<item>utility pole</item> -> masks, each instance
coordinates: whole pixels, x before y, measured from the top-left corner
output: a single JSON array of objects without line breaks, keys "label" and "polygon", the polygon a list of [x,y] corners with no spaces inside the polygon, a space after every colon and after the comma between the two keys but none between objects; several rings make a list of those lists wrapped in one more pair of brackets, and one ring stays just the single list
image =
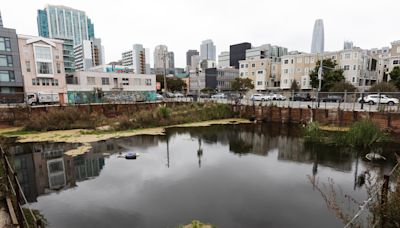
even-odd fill
[{"label": "utility pole", "polygon": [[166,72],[166,54],[168,53],[164,52],[163,54],[164,70],[164,93],[165,95],[167,91],[167,87]]},{"label": "utility pole", "polygon": [[318,101],[318,108],[320,105],[320,93],[322,85],[322,81],[323,67],[323,52],[321,52],[321,56],[320,65],[318,72],[318,78],[319,82],[318,89],[317,97]]},{"label": "utility pole", "polygon": [[197,100],[199,100],[200,96],[200,77],[199,72],[201,72],[201,71],[197,66],[196,68],[197,84]]}]

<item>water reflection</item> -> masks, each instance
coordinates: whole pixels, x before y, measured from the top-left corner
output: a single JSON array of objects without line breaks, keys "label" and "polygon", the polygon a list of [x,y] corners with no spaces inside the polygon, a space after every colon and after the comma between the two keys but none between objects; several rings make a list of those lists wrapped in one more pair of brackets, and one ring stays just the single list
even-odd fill
[{"label": "water reflection", "polygon": [[[336,178],[345,188],[350,189],[362,199],[362,180],[360,176],[367,170],[371,169],[379,175],[388,171],[393,166],[393,162],[371,163],[365,160],[363,152],[319,146],[304,146],[301,137],[301,130],[297,126],[264,124],[266,125],[242,125],[168,129],[165,136],[141,136],[100,141],[92,144],[92,149],[87,153],[73,157],[66,155],[66,151],[79,146],[79,144],[49,143],[33,143],[15,144],[10,147],[21,184],[29,202],[37,202],[34,206],[42,210],[55,227],[108,227],[112,226],[125,227],[172,227],[192,219],[200,219],[223,227],[314,226],[323,225],[327,227],[334,227],[340,224],[326,209],[318,194],[309,188],[306,176],[325,178],[329,177]],[[129,161],[118,157],[119,153],[138,152],[142,154],[137,160]],[[394,161],[390,155],[395,146],[387,145],[383,152],[388,159]],[[315,214],[317,221],[309,221],[310,216]],[[108,217],[111,224],[99,218]],[[129,220],[133,215],[136,226]],[[78,209],[86,213],[78,213]]]}]

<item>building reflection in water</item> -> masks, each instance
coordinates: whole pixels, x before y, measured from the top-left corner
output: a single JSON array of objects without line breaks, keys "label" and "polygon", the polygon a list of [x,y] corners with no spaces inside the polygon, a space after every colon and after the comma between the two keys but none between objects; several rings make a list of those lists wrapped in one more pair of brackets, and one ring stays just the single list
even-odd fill
[{"label": "building reflection in water", "polygon": [[[170,167],[170,153],[175,149],[170,147],[170,141],[173,137],[185,134],[198,141],[198,147],[196,151],[196,157],[200,169],[205,156],[204,149],[207,144],[213,144],[217,143],[228,147],[231,152],[239,156],[250,154],[265,156],[272,152],[277,152],[277,160],[311,164],[310,174],[314,176],[318,174],[318,169],[322,166],[345,172],[351,172],[353,168],[353,162],[356,157],[355,176],[354,181],[357,181],[358,168],[360,160],[364,167],[372,164],[362,161],[362,154],[359,155],[350,150],[339,150],[333,147],[315,146],[305,147],[301,137],[301,129],[297,126],[269,124],[261,124],[257,125],[250,124],[246,125],[216,125],[208,127],[190,128],[178,128],[168,129],[165,136],[140,136],[100,141],[92,144],[92,149],[87,153],[73,157],[65,154],[65,152],[80,145],[77,144],[53,143],[33,143],[15,144],[9,150],[14,156],[15,169],[28,201],[35,203],[40,195],[75,187],[78,182],[98,177],[105,165],[105,156],[110,154],[128,151],[139,151],[159,146],[160,143],[166,143],[167,161],[167,166]],[[391,168],[391,164],[386,166],[378,166],[382,173]],[[361,156],[359,161],[358,156]]]}]

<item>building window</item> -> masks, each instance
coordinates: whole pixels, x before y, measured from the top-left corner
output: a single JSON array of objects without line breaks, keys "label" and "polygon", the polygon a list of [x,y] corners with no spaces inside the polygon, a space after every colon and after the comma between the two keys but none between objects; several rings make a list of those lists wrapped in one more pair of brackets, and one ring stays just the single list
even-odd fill
[{"label": "building window", "polygon": [[310,63],[314,63],[314,57],[311,57],[310,62]]},{"label": "building window", "polygon": [[0,37],[0,51],[11,51],[11,47],[10,38],[6,37]]},{"label": "building window", "polygon": [[301,68],[297,68],[297,72],[299,73],[302,72]]},{"label": "building window", "polygon": [[355,81],[355,77],[352,77],[352,81],[354,84]]},{"label": "building window", "polygon": [[354,53],[354,59],[357,59],[357,53]]},{"label": "building window", "polygon": [[0,66],[5,67],[12,67],[13,65],[13,60],[11,55],[0,55]]},{"label": "building window", "polygon": [[358,65],[353,65],[353,70],[356,70],[357,66]]},{"label": "building window", "polygon": [[262,67],[264,64],[264,62],[261,62]]},{"label": "building window", "polygon": [[346,53],[348,54],[345,54],[345,59],[350,59],[350,53]]},{"label": "building window", "polygon": [[248,64],[245,64],[245,67],[248,68]]},{"label": "building window", "polygon": [[263,84],[262,81],[257,81],[257,85],[262,85]]},{"label": "building window", "polygon": [[58,80],[59,79],[54,79],[54,86],[58,86],[59,85]]},{"label": "building window", "polygon": [[35,48],[35,58],[38,59],[52,60],[51,55],[51,48],[49,47],[37,46],[33,47]]},{"label": "building window", "polygon": [[297,58],[297,63],[302,63],[302,58]]},{"label": "building window", "polygon": [[36,62],[37,66],[38,75],[39,74],[53,74],[52,67],[52,63],[48,62]]},{"label": "building window", "polygon": [[344,68],[342,68],[346,71],[350,69],[350,66],[348,65],[344,65]]},{"label": "building window", "polygon": [[58,61],[56,64],[57,72],[59,75],[61,72],[61,65]]},{"label": "building window", "polygon": [[307,68],[305,68],[304,71],[304,73],[308,74],[309,73],[309,69]]},{"label": "building window", "polygon": [[263,74],[263,73],[262,69],[261,71],[256,72],[259,74]]},{"label": "building window", "polygon": [[255,67],[255,64],[253,62],[252,67]]},{"label": "building window", "polygon": [[292,60],[291,58],[291,64],[295,63],[294,62],[293,58]]},{"label": "building window", "polygon": [[255,74],[255,72],[252,72],[252,76],[256,75]]},{"label": "building window", "polygon": [[284,69],[284,74],[288,74],[288,69]]},{"label": "building window", "polygon": [[0,81],[3,82],[14,82],[15,80],[15,76],[13,71],[0,71]]},{"label": "building window", "polygon": [[95,79],[95,77],[87,77],[87,85],[95,85],[96,84]]},{"label": "building window", "polygon": [[49,79],[42,79],[42,86],[49,86],[50,84]]},{"label": "building window", "polygon": [[145,85],[147,86],[151,86],[152,85],[151,80],[152,79],[145,79]]},{"label": "building window", "polygon": [[30,61],[25,61],[26,69],[27,72],[31,72]]},{"label": "building window", "polygon": [[242,72],[240,72],[240,76],[243,77],[244,75],[244,73]]},{"label": "building window", "polygon": [[244,68],[244,64],[241,64],[240,68]]},{"label": "building window", "polygon": [[288,64],[288,60],[286,60],[288,59],[284,60],[284,64]]},{"label": "building window", "polygon": [[122,78],[122,84],[128,86],[129,84],[129,79],[127,78]]},{"label": "building window", "polygon": [[39,80],[34,78],[33,80],[32,78],[32,84],[33,86],[37,85],[41,85],[39,84]]},{"label": "building window", "polygon": [[394,60],[393,63],[395,65],[399,63],[399,60]]},{"label": "building window", "polygon": [[284,84],[288,84],[288,80],[286,79],[284,79]]},{"label": "building window", "polygon": [[102,85],[109,85],[109,83],[110,85],[109,78],[102,77]]}]

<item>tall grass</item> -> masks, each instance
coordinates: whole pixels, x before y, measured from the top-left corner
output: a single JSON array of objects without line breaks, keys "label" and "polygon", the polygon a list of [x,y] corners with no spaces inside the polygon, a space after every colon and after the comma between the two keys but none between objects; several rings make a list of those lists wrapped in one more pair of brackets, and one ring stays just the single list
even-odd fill
[{"label": "tall grass", "polygon": [[316,122],[312,122],[306,126],[304,130],[304,138],[306,143],[322,143],[323,141],[323,133],[319,126],[320,125]]},{"label": "tall grass", "polygon": [[88,129],[92,129],[96,127],[97,123],[101,120],[101,116],[94,112],[90,113],[90,112],[79,109],[75,107],[67,107],[64,109],[52,109],[47,112],[43,112],[33,116],[24,123],[24,130],[46,131],[53,130],[64,130],[82,128]]},{"label": "tall grass", "polygon": [[346,133],[344,138],[343,138],[347,145],[354,147],[363,148],[368,148],[372,147],[375,143],[383,142],[388,140],[388,136],[383,132],[380,129],[377,125],[370,120],[369,119],[365,119],[354,123],[350,128],[348,132]]}]

